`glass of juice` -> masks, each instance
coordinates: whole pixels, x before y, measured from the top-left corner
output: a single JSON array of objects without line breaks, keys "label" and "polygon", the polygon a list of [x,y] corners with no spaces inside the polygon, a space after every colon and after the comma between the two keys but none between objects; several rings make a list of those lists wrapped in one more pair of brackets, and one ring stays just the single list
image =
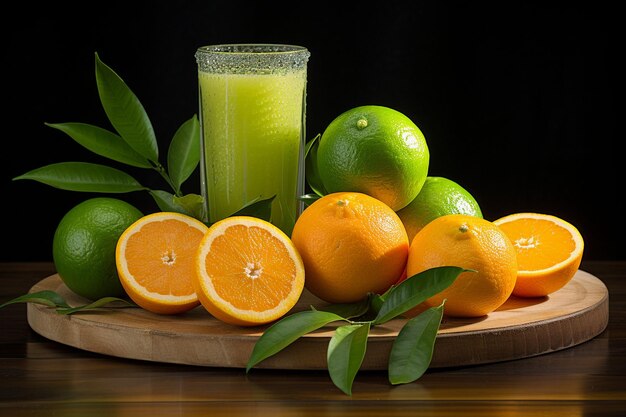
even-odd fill
[{"label": "glass of juice", "polygon": [[202,150],[201,157],[201,185],[208,222],[215,222],[231,215],[252,202],[274,197],[270,221],[289,236],[302,207],[297,197],[304,192],[304,161],[306,82],[309,51],[302,46],[273,44],[225,44],[199,47],[195,55],[198,66],[199,100]]}]

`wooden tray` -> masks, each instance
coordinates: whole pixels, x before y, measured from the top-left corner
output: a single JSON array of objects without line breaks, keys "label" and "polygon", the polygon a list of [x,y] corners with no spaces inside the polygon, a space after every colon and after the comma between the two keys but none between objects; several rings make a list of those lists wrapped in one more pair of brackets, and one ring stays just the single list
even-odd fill
[{"label": "wooden tray", "polygon": [[[69,316],[59,315],[52,309],[29,302],[27,307],[28,321],[33,330],[46,338],[81,349],[106,355],[141,360],[218,367],[245,367],[254,345],[264,328],[243,328],[227,325],[212,317],[201,306],[180,316],[160,316],[138,308],[106,309],[84,312]],[[431,368],[470,365],[523,358],[552,352],[582,343],[601,333],[608,325],[608,290],[601,281],[589,273],[579,270],[568,285],[548,297],[533,299],[512,298],[494,313],[479,319],[460,319],[444,318],[436,342]],[[257,368],[292,369],[326,369],[326,347],[333,333],[333,327],[327,327],[303,337],[282,351],[259,364]],[[406,319],[398,318],[371,330],[366,354],[361,370],[382,370],[387,368],[388,358],[393,341]],[[70,305],[81,305],[88,302],[74,294],[63,284],[58,275],[52,275],[32,287],[31,291],[53,290],[64,296]],[[304,293],[294,311],[305,309],[321,302],[309,293]]]}]

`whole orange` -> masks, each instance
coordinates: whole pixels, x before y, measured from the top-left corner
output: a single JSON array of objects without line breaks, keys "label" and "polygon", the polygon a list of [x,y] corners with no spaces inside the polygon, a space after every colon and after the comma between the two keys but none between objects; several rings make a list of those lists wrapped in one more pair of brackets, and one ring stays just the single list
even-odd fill
[{"label": "whole orange", "polygon": [[312,293],[323,300],[332,303],[345,303],[358,301],[366,297],[368,293],[382,293],[398,280],[404,270],[408,256],[409,244],[407,234],[399,217],[389,206],[369,195],[353,192],[339,192],[323,196],[305,209],[296,222],[291,238],[302,258],[305,269],[305,286]]},{"label": "whole orange", "polygon": [[453,214],[440,217],[430,222],[416,234],[411,244],[406,273],[409,277],[428,269],[440,266],[456,266],[475,271],[461,273],[450,287],[427,300],[425,304],[430,307],[439,305],[445,300],[444,315],[461,317],[479,317],[491,313],[503,304],[510,296],[515,286],[517,274],[516,252],[510,240],[499,227],[487,220],[477,217],[460,214]]}]

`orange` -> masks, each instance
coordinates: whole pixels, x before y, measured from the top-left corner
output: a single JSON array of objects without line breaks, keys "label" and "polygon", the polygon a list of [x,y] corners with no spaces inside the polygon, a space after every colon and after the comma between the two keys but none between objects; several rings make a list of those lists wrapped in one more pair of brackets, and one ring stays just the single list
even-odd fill
[{"label": "orange", "polygon": [[353,192],[341,192],[329,194],[317,200],[304,210],[296,222],[292,235],[293,242],[302,256],[306,272],[306,288],[316,296],[330,303],[348,303],[363,299],[370,293],[382,293],[398,280],[404,270],[408,254],[408,237],[400,219],[390,207],[369,195]]},{"label": "orange", "polygon": [[353,108],[337,116],[327,127],[322,134],[317,151],[317,167],[322,184],[328,192],[360,192],[375,197],[391,207],[395,211],[402,209],[416,197],[426,180],[430,158],[429,150],[424,135],[411,119],[399,111],[383,106],[368,105]]},{"label": "orange", "polygon": [[207,311],[217,318],[227,323],[242,326],[251,326],[265,324],[281,318],[297,303],[304,287],[304,267],[299,253],[287,235],[271,223],[257,218],[246,216],[233,216],[213,224],[200,244],[196,258],[196,266],[197,278],[194,283],[200,301]]},{"label": "orange", "polygon": [[424,302],[429,307],[438,306],[445,300],[444,315],[461,317],[479,317],[491,313],[503,304],[510,296],[515,285],[517,273],[516,251],[508,237],[492,222],[473,216],[461,214],[450,214],[435,219],[418,232],[411,244],[406,273],[410,277],[427,269],[440,266],[455,266],[476,271],[461,273],[451,286]]},{"label": "orange", "polygon": [[117,244],[116,253],[116,263],[121,282],[129,297],[142,308],[158,314],[175,314],[185,312],[199,305],[193,284],[195,277],[195,257],[198,247],[208,228],[205,224],[189,216],[172,212],[159,212],[144,216],[129,226],[122,234]]},{"label": "orange", "polygon": [[535,213],[519,213],[509,215],[499,219],[494,222],[512,241],[516,250],[519,270],[516,285],[513,291],[513,295],[524,297],[536,297],[548,295],[560,289],[570,281],[578,269],[582,259],[584,247],[584,241],[576,227],[566,221],[551,215]]}]

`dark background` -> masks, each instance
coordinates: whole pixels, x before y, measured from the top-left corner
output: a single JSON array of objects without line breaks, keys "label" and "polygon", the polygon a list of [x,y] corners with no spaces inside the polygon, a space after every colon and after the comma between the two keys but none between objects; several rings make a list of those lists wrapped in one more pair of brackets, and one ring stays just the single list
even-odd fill
[{"label": "dark background", "polygon": [[[623,159],[617,149],[615,98],[616,61],[623,48],[617,45],[618,12],[597,2],[563,6],[529,5],[524,2],[483,3],[479,2],[372,2],[372,7],[361,4],[294,2],[288,10],[263,3],[191,1],[171,2],[88,2],[78,7],[20,2],[2,16],[2,98],[4,104],[0,158],[0,181],[4,227],[0,261],[51,260],[51,242],[57,223],[72,206],[96,194],[63,191],[32,181],[11,181],[13,177],[47,164],[66,161],[110,162],[85,150],[61,132],[45,126],[44,122],[83,122],[111,128],[99,102],[94,73],[94,52],[120,75],[140,99],[153,122],[163,162],[170,139],[178,126],[197,112],[196,47],[218,43],[286,43],[306,46],[311,52],[308,70],[307,138],[320,133],[340,113],[358,105],[377,104],[395,108],[410,117],[424,132],[431,152],[430,174],[450,178],[472,192],[489,221],[514,212],[531,211],[557,215],[578,227],[586,242],[584,260],[625,259],[622,213]],[[157,173],[112,163],[150,187],[166,189]],[[145,213],[157,210],[146,192],[112,195],[133,203]],[[198,173],[183,186],[185,192],[199,192]]]}]

